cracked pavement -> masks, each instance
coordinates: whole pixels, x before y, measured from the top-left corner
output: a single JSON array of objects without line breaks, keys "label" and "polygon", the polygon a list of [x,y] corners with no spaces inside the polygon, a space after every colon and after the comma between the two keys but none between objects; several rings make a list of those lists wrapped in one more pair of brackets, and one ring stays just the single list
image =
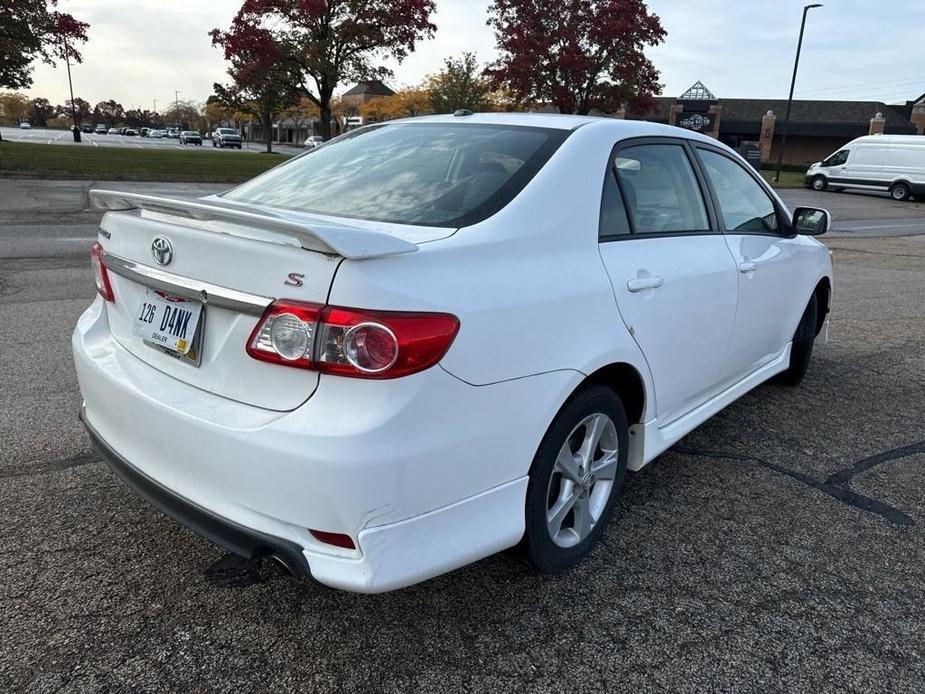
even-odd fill
[{"label": "cracked pavement", "polygon": [[[413,692],[603,692],[841,692],[925,690],[925,332],[925,235],[860,238],[845,235],[825,240],[834,252],[836,283],[829,344],[817,349],[807,378],[799,388],[762,385],[703,425],[627,482],[619,516],[589,559],[575,570],[558,576],[536,576],[510,551],[404,591],[376,596],[346,594],[282,575],[273,565],[237,560],[165,517],[132,494],[94,455],[75,415],[80,401],[69,351],[69,332],[94,293],[86,254],[0,259],[0,689],[4,692]],[[0,210],[0,237],[10,231]]]}]

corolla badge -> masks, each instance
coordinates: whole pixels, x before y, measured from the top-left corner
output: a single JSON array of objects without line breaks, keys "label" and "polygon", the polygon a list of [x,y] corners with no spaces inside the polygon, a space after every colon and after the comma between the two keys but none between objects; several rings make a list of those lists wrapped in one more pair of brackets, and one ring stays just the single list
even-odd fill
[{"label": "corolla badge", "polygon": [[151,249],[154,260],[161,265],[168,265],[172,261],[173,255],[173,249],[169,240],[165,237],[161,236],[157,236],[152,242]]}]

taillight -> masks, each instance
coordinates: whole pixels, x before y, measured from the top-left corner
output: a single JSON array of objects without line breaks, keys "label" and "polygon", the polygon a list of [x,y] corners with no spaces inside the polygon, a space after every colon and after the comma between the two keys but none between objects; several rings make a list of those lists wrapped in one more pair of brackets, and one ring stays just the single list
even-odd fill
[{"label": "taillight", "polygon": [[94,276],[96,289],[101,296],[108,302],[114,302],[114,297],[107,269],[103,260],[104,251],[99,242],[94,241],[91,247],[91,265],[94,271]]},{"label": "taillight", "polygon": [[450,314],[371,311],[279,300],[273,303],[264,314],[248,340],[247,353],[256,359],[338,375],[363,378],[394,378],[422,371],[436,364],[448,350],[459,327],[459,320]]},{"label": "taillight", "polygon": [[247,349],[248,354],[256,359],[305,368],[312,368],[312,352],[318,321],[322,306],[297,302],[277,301],[269,307],[249,338]]}]

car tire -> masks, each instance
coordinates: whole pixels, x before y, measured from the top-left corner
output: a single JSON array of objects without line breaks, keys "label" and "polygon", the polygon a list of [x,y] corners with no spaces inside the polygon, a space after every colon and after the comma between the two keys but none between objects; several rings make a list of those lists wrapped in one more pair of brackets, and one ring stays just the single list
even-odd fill
[{"label": "car tire", "polygon": [[610,388],[598,385],[582,389],[563,406],[549,427],[538,449],[530,470],[525,509],[525,530],[521,548],[528,561],[540,573],[555,573],[570,569],[584,559],[599,538],[619,501],[627,471],[628,441],[628,424],[622,402]]},{"label": "car tire", "polygon": [[778,376],[777,380],[781,385],[796,386],[801,382],[807,372],[811,358],[815,336],[817,331],[818,305],[817,296],[813,294],[805,309],[793,338],[791,349],[789,367]]},{"label": "car tire", "polygon": [[903,182],[899,182],[890,187],[889,194],[893,200],[904,202],[909,200],[911,196],[911,189],[909,185]]},{"label": "car tire", "polygon": [[813,190],[820,191],[824,191],[827,189],[828,185],[827,179],[821,175],[815,175],[811,181],[811,186]]}]

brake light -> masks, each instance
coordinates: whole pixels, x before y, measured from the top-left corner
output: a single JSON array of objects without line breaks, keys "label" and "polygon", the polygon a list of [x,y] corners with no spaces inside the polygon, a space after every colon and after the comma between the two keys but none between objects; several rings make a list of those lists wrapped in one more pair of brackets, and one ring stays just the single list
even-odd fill
[{"label": "brake light", "polygon": [[255,359],[349,377],[368,378],[394,378],[419,372],[436,364],[448,350],[458,330],[459,320],[450,314],[379,311],[370,311],[281,300],[273,303],[266,311],[248,340],[247,353]]},{"label": "brake light", "polygon": [[112,288],[107,269],[103,259],[105,253],[99,242],[94,241],[90,249],[91,261],[91,265],[94,271],[94,277],[97,292],[108,302],[114,302],[114,297]]}]

